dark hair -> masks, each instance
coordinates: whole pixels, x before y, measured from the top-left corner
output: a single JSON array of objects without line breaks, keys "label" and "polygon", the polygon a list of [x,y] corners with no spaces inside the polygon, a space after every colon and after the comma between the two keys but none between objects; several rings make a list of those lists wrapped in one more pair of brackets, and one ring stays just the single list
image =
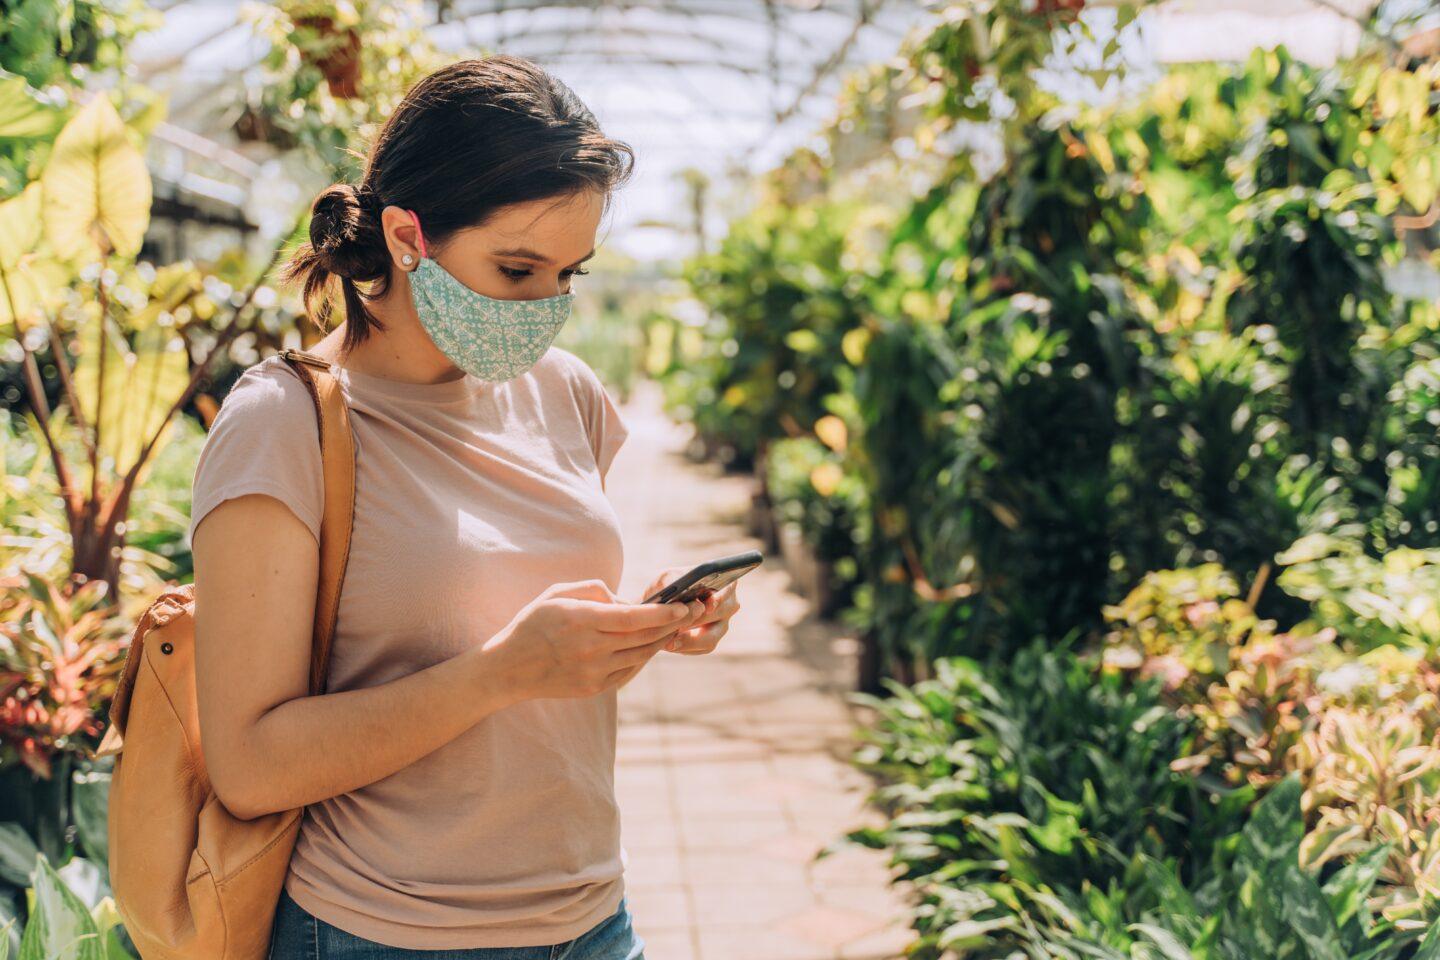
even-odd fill
[{"label": "dark hair", "polygon": [[[380,222],[381,210],[391,203],[418,213],[429,249],[438,246],[459,229],[482,225],[505,205],[550,198],[561,199],[587,189],[599,190],[608,205],[612,191],[628,180],[634,169],[634,153],[627,144],[604,136],[594,116],[569,87],[528,58],[504,54],[457,62],[434,72],[412,87],[381,129],[369,153],[360,185],[339,183],[324,189],[313,203],[308,243],[301,244],[283,269],[286,282],[302,281],[304,303],[322,329],[331,314],[331,277],[338,278],[344,300],[347,326],[343,350],[347,351],[368,337],[371,326],[384,329],[363,302],[385,295],[392,266]],[[360,291],[356,282],[374,282],[368,293]]]}]

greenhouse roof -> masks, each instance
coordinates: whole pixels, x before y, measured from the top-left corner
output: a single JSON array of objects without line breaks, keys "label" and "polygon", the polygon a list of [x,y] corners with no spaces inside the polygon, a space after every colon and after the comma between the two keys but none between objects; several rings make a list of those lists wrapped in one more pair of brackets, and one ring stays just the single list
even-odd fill
[{"label": "greenhouse roof", "polygon": [[[693,166],[713,177],[770,166],[804,140],[831,114],[840,82],[857,65],[890,59],[908,30],[928,20],[945,4],[930,0],[434,0],[423,7],[429,35],[438,47],[457,56],[496,50],[528,56],[542,63],[578,92],[609,134],[631,143],[638,156],[636,181],[617,199],[612,235],[635,253],[645,255],[640,235],[651,234],[657,248],[674,248],[671,230],[633,230],[636,225],[667,222],[682,207],[679,172]],[[169,94],[171,126],[232,146],[234,114],[227,99],[238,85],[261,83],[257,64],[266,51],[235,0],[198,0],[162,5],[163,26],[137,39],[130,50],[142,81]],[[1304,59],[1325,63],[1354,51],[1362,32],[1357,20],[1369,13],[1374,0],[1168,0],[1142,18],[1138,56],[1153,63],[1245,57],[1255,46],[1285,43]],[[1095,6],[1113,5],[1114,0],[1091,0]]]}]

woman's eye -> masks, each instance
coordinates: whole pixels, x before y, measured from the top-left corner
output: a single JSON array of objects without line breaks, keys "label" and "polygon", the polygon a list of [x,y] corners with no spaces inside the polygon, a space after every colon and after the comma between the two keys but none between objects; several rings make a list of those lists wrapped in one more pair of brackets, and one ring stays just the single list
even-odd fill
[{"label": "woman's eye", "polygon": [[[507,268],[503,266],[499,268],[504,275],[513,280],[520,280],[532,273],[528,270],[524,270]],[[588,275],[589,271],[580,269],[562,271],[562,276]]]}]

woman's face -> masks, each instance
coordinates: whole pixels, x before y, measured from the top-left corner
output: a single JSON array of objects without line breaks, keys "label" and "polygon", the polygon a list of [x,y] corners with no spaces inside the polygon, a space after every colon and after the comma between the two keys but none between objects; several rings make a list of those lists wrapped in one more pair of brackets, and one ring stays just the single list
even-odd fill
[{"label": "woman's face", "polygon": [[[577,194],[510,205],[501,209],[482,226],[459,230],[437,246],[426,235],[427,253],[459,281],[479,293],[496,299],[531,300],[572,292],[572,277],[583,272],[583,264],[594,254],[599,223],[603,213],[603,196],[594,190],[583,190]],[[381,214],[395,275],[406,278],[404,296],[409,295],[407,271],[419,263],[419,248],[413,221],[401,207],[389,206]],[[415,258],[407,269],[402,259],[406,253]]]}]

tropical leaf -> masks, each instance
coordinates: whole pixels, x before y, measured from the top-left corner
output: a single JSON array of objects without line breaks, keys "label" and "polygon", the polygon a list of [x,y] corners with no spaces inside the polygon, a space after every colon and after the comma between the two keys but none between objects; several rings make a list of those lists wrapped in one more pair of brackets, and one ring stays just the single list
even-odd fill
[{"label": "tropical leaf", "polygon": [[165,431],[155,449],[159,450],[173,429],[174,420],[164,419],[175,399],[181,394],[189,381],[188,358],[182,343],[169,329],[157,326],[138,334],[133,351],[124,339],[107,332],[103,395],[99,397],[100,417],[96,412],[100,370],[98,337],[101,333],[99,321],[94,319],[95,336],[87,337],[86,349],[77,360],[74,372],[74,387],[87,421],[99,427],[102,455],[114,458],[114,472],[123,474],[133,465],[147,439],[164,425]]},{"label": "tropical leaf", "polygon": [[33,840],[17,822],[2,822],[0,826],[0,878],[21,887],[28,885],[36,860],[38,849]]},{"label": "tropical leaf", "polygon": [[26,925],[20,948],[19,960],[106,960],[95,921],[83,902],[68,888],[43,854],[38,854],[34,877],[32,910]]},{"label": "tropical leaf", "polygon": [[58,108],[41,100],[23,77],[0,70],[0,138],[20,138],[31,139],[48,137],[61,127],[64,119],[63,112]]},{"label": "tropical leaf", "polygon": [[68,260],[95,261],[113,253],[128,258],[138,253],[149,220],[152,197],[151,179],[142,152],[130,141],[130,136],[107,95],[96,94],[61,130],[43,173],[45,233],[58,256]]}]

